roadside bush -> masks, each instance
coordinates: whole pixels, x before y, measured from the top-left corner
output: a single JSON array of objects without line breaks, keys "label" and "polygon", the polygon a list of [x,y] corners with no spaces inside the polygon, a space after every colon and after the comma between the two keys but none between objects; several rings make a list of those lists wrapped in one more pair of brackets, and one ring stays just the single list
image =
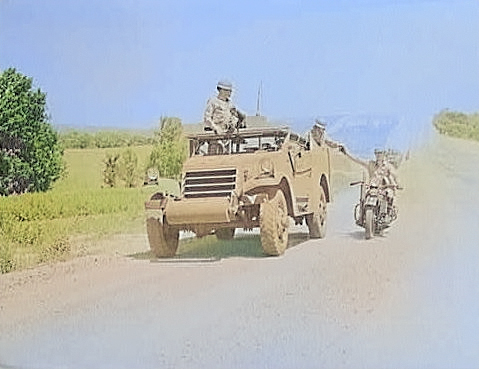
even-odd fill
[{"label": "roadside bush", "polygon": [[479,141],[479,113],[468,114],[446,110],[444,110],[433,117],[433,124],[439,133],[454,137],[474,140]]},{"label": "roadside bush", "polygon": [[184,137],[181,121],[179,118],[164,117],[160,119],[160,125],[159,129],[156,133],[156,142],[152,150],[149,161],[148,167],[155,168],[158,170],[160,177],[176,179],[180,176],[183,163],[187,156],[187,141]]},{"label": "roadside bush", "polygon": [[138,157],[134,151],[130,147],[121,153],[119,168],[121,177],[124,182],[126,187],[130,188],[136,186],[138,179]]},{"label": "roadside bush", "polygon": [[104,184],[108,187],[115,187],[117,180],[119,169],[119,162],[120,155],[118,154],[107,153],[105,158],[103,162],[105,166],[103,172],[103,180]]},{"label": "roadside bush", "polygon": [[8,195],[28,192],[47,191],[55,180],[59,179],[63,168],[62,151],[58,142],[57,134],[48,121],[48,116],[46,110],[46,95],[39,89],[33,90],[32,85],[32,79],[20,74],[12,67],[0,73],[0,195]]},{"label": "roadside bush", "polygon": [[10,272],[16,269],[16,264],[10,247],[4,240],[0,240],[0,274],[2,274]]}]

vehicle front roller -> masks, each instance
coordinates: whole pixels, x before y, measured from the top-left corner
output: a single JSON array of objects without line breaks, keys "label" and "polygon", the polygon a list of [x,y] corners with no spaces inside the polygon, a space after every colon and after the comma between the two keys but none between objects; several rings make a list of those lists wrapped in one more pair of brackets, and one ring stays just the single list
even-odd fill
[{"label": "vehicle front roller", "polygon": [[278,256],[283,254],[287,248],[288,236],[288,220],[287,205],[284,194],[281,190],[278,190],[272,200],[265,200],[260,206],[260,234],[263,251],[266,255],[273,256]]},{"label": "vehicle front roller", "polygon": [[235,230],[235,228],[219,228],[221,229],[217,229],[215,232],[217,239],[222,240],[230,240],[234,238]]},{"label": "vehicle front roller", "polygon": [[160,258],[175,257],[179,242],[179,230],[171,228],[160,219],[155,217],[149,217],[147,220],[147,230],[148,238],[151,250],[154,256]]},{"label": "vehicle front roller", "polygon": [[326,234],[327,207],[327,203],[324,190],[321,185],[319,188],[319,202],[316,209],[313,213],[306,216],[306,222],[308,226],[309,230],[309,234],[310,238],[324,238]]}]

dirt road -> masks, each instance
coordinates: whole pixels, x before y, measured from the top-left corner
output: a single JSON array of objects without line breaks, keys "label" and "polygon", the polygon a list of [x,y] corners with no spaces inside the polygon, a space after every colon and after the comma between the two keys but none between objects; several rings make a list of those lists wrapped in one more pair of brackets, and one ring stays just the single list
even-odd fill
[{"label": "dirt road", "polygon": [[[242,235],[227,245],[223,243],[197,253],[183,250],[201,249],[201,241],[183,240],[180,249],[181,256],[177,261],[157,262],[146,258],[148,247],[145,235],[130,235],[120,249],[131,256],[100,255],[84,257],[68,262],[0,276],[0,363],[7,367],[30,368],[186,368],[193,367],[218,368],[478,368],[479,362],[479,144],[436,137],[431,144],[414,153],[401,169],[400,178],[405,188],[398,200],[400,210],[399,219],[385,236],[365,242],[361,229],[354,225],[351,212],[358,195],[358,187],[347,189],[337,194],[329,209],[328,235],[324,240],[307,240],[306,228],[294,227],[289,248],[284,256],[277,258],[260,257],[258,236]],[[226,249],[218,259],[216,250]]]}]

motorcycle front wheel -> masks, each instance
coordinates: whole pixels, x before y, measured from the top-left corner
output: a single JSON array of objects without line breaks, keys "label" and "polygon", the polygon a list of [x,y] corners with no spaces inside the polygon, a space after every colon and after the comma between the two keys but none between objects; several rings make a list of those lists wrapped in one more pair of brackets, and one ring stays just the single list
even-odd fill
[{"label": "motorcycle front wheel", "polygon": [[365,239],[370,239],[373,237],[374,231],[374,216],[373,209],[368,207],[365,211]]}]

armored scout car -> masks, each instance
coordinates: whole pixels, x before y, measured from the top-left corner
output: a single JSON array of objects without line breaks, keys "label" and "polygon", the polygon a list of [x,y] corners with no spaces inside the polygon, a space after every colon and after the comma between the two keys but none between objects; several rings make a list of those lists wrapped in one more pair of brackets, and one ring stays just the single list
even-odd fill
[{"label": "armored scout car", "polygon": [[148,238],[152,252],[157,257],[173,257],[177,252],[180,231],[192,231],[199,237],[211,234],[222,240],[233,239],[236,228],[250,230],[259,226],[262,247],[265,254],[275,256],[283,254],[287,247],[289,222],[290,218],[297,224],[306,221],[311,238],[324,238],[326,229],[327,203],[331,201],[330,188],[330,165],[329,148],[320,145],[309,137],[304,138],[286,128],[266,127],[236,129],[233,133],[216,134],[212,131],[187,135],[189,142],[189,157],[183,166],[180,197],[173,197],[157,192],[146,203]]}]

